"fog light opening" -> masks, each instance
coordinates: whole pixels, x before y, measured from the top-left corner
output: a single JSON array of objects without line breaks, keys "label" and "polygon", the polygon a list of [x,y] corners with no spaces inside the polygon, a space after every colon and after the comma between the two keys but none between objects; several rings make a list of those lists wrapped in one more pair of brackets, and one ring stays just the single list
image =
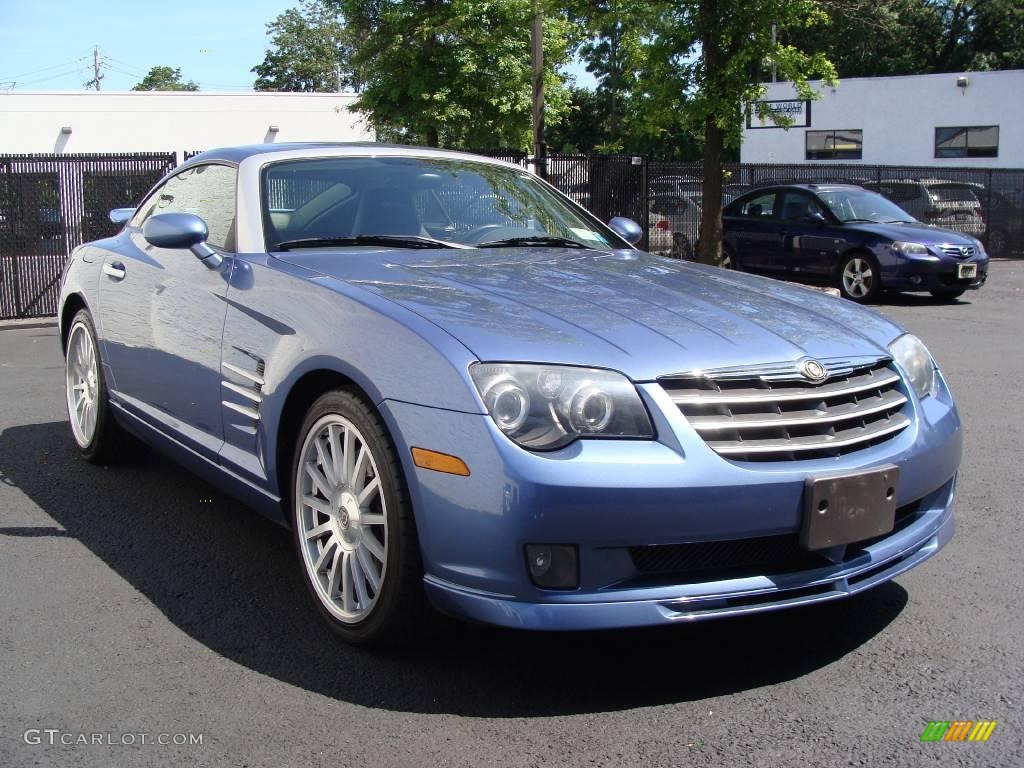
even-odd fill
[{"label": "fog light opening", "polygon": [[526,544],[525,551],[528,569],[531,580],[535,586],[544,589],[576,589],[579,584],[578,556],[576,545],[548,544]]}]

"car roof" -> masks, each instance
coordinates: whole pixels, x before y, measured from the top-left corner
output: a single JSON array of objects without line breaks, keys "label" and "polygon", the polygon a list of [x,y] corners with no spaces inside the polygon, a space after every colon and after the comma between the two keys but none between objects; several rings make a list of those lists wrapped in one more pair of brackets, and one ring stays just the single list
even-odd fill
[{"label": "car roof", "polygon": [[751,189],[751,193],[761,193],[774,190],[791,190],[793,189],[811,192],[817,192],[846,189],[855,190],[863,190],[862,186],[858,184],[826,183],[817,184],[813,183],[790,183],[774,184],[768,183]]},{"label": "car roof", "polygon": [[470,153],[419,146],[400,145],[372,142],[289,142],[284,143],[243,145],[211,149],[189,158],[181,167],[203,162],[218,161],[238,164],[250,158],[260,156],[271,160],[276,154],[283,158],[320,157],[370,156],[381,154],[393,156],[444,157],[456,159],[469,159],[501,165],[512,165],[504,161]]}]

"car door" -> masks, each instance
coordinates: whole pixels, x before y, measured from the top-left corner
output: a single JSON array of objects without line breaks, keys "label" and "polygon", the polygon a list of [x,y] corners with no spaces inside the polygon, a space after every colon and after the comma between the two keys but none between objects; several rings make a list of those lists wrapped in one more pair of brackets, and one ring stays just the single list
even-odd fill
[{"label": "car door", "polygon": [[796,190],[787,190],[782,196],[780,208],[781,244],[776,256],[776,267],[781,271],[797,275],[828,276],[837,262],[839,253],[845,250],[846,237],[841,227],[834,225],[827,210],[815,197],[808,193]]},{"label": "car door", "polygon": [[744,269],[769,270],[773,268],[776,254],[781,245],[780,227],[775,215],[776,204],[780,195],[776,190],[751,194],[732,203],[724,227],[731,236],[730,240],[735,244],[737,261]]},{"label": "car door", "polygon": [[[140,207],[122,235],[121,246],[106,254],[102,267],[99,296],[102,321],[102,343],[114,400],[133,415],[164,431],[205,456],[215,458],[223,440],[221,408],[220,347],[226,308],[225,299],[234,259],[229,254],[234,249],[236,168],[222,164],[205,164],[188,168],[167,179]],[[146,241],[141,230],[150,216],[170,212],[195,213],[205,221],[209,231],[208,244],[226,257],[219,269],[209,269],[188,250],[157,248]]]}]

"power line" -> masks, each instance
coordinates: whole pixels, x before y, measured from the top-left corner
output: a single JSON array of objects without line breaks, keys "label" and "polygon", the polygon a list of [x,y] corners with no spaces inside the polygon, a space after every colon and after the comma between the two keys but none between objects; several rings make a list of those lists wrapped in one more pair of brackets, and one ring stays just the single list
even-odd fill
[{"label": "power line", "polygon": [[20,78],[60,68],[65,67],[85,61],[87,57],[83,56],[83,57],[70,61],[50,66],[8,77],[4,80],[16,80]]}]

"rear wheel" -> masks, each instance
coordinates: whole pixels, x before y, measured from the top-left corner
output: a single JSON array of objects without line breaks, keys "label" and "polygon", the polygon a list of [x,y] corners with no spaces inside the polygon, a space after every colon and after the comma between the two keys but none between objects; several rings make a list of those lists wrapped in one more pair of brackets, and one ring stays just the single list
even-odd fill
[{"label": "rear wheel", "polygon": [[310,409],[302,426],[293,464],[292,504],[294,539],[310,594],[331,628],[349,642],[357,644],[394,644],[407,639],[414,623],[428,615],[422,584],[422,569],[412,510],[398,458],[380,417],[363,400],[351,392],[340,390],[322,395]]},{"label": "rear wheel", "polygon": [[867,303],[876,299],[881,292],[880,271],[878,264],[874,257],[864,252],[856,252],[845,257],[840,265],[839,272],[838,287],[843,297],[861,303]]},{"label": "rear wheel", "polygon": [[930,292],[933,297],[940,300],[951,301],[956,299],[963,295],[966,291],[966,289],[937,289],[930,291]]},{"label": "rear wheel", "polygon": [[88,310],[82,309],[73,318],[65,347],[66,401],[72,436],[82,456],[92,463],[104,464],[123,457],[130,442],[129,437],[114,420],[110,410],[105,379],[94,327]]}]

